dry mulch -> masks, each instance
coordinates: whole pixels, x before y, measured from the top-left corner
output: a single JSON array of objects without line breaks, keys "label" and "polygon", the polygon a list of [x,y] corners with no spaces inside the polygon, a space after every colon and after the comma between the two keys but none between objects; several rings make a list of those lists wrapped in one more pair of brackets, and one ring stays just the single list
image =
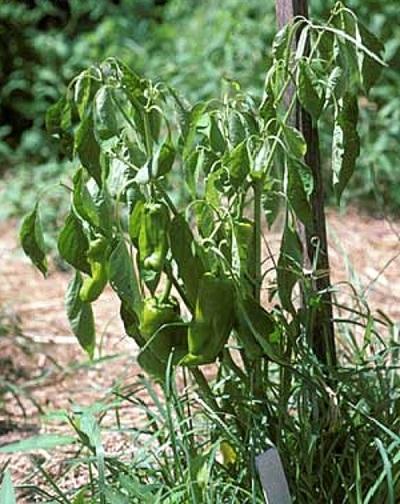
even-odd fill
[{"label": "dry mulch", "polygon": [[[0,391],[3,386],[8,390],[0,403],[0,445],[47,431],[49,426],[41,421],[41,414],[62,409],[70,411],[73,405],[85,406],[103,398],[116,383],[130,383],[140,371],[135,361],[136,347],[133,341],[126,337],[118,315],[118,302],[110,289],[95,305],[95,312],[98,337],[102,339],[101,355],[114,357],[90,366],[70,331],[64,309],[63,297],[70,275],[53,269],[49,279],[45,279],[33,269],[16,244],[16,222],[0,223],[0,305],[2,316],[0,320]],[[373,311],[380,309],[396,322],[400,322],[400,222],[390,223],[386,220],[358,214],[353,208],[343,214],[329,210],[328,219],[332,280],[334,284],[350,280],[365,297]],[[15,455],[8,457],[0,454],[0,466],[9,459],[14,481],[21,484],[32,469],[31,461],[27,456]],[[111,434],[105,440],[107,452],[127,451],[128,438]],[[56,473],[58,461],[63,459],[65,448],[50,454],[40,453]],[[75,487],[81,483],[82,474],[70,473],[63,486]],[[279,234],[266,232],[266,237],[272,250],[278,250]],[[135,420],[135,411],[122,412],[128,422]],[[34,501],[20,499],[21,503]],[[6,387],[11,384],[15,392]]]}]

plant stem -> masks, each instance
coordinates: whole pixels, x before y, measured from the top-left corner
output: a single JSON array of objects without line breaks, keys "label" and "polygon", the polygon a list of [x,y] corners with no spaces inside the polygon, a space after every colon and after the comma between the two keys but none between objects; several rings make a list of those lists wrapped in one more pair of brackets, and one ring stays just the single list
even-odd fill
[{"label": "plant stem", "polygon": [[262,186],[263,183],[261,179],[255,181],[253,186],[254,194],[254,221],[255,225],[254,230],[254,278],[254,296],[257,301],[260,301],[261,291],[262,274],[261,269],[261,241],[262,237],[261,220],[262,215],[261,210]]}]

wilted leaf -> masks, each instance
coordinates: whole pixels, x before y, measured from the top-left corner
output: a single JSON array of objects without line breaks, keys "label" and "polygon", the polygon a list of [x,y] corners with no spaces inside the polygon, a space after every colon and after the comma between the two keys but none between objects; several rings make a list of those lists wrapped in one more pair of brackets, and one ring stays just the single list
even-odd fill
[{"label": "wilted leaf", "polygon": [[109,276],[110,284],[117,294],[121,301],[133,307],[138,314],[141,306],[141,296],[135,271],[134,270],[131,257],[123,239],[120,239],[111,254],[109,260]]},{"label": "wilted leaf", "polygon": [[83,283],[81,275],[77,270],[74,277],[70,283],[67,290],[65,299],[67,314],[71,327],[81,346],[88,354],[92,358],[94,353],[95,345],[95,329],[92,309],[90,304],[82,301],[79,294]]},{"label": "wilted leaf", "polygon": [[75,215],[71,210],[66,219],[64,225],[60,232],[57,243],[59,252],[62,258],[73,267],[85,273],[90,274],[90,267],[86,258],[86,253],[89,247],[89,243],[80,220]]},{"label": "wilted leaf", "polygon": [[312,117],[315,122],[317,121],[321,114],[324,103],[324,96],[320,89],[319,89],[317,77],[308,61],[301,60],[299,63],[299,77],[297,90],[300,102],[304,108]]},{"label": "wilted leaf", "polygon": [[272,54],[274,58],[278,60],[281,59],[286,59],[287,53],[290,49],[289,45],[291,36],[291,32],[294,26],[290,24],[286,24],[284,27],[279,30],[274,39],[272,47]]},{"label": "wilted leaf", "polygon": [[339,203],[342,194],[354,171],[357,158],[360,152],[360,140],[357,132],[358,112],[358,108],[357,97],[346,95],[341,102],[339,106],[340,108],[336,110],[335,123],[333,136],[332,157],[333,183],[338,203]]},{"label": "wilted leaf", "polygon": [[248,174],[250,169],[250,162],[248,153],[247,148],[247,143],[248,142],[244,141],[239,144],[230,152],[225,155],[223,160],[223,164],[227,166],[229,171],[231,183],[235,188],[239,188],[242,185]]},{"label": "wilted leaf", "polygon": [[303,168],[305,166],[292,158],[288,158],[287,163],[287,198],[297,217],[310,229],[312,229],[313,223],[313,219],[311,207],[307,195],[310,191],[310,186],[312,189],[312,175],[308,172],[311,178],[307,177],[307,172],[303,169],[300,174],[299,168]]},{"label": "wilted leaf", "polygon": [[81,123],[76,131],[75,138],[75,149],[83,166],[87,169],[89,173],[96,181],[100,187],[102,182],[101,178],[100,149],[94,134],[94,126],[92,116],[89,112]]},{"label": "wilted leaf", "polygon": [[286,222],[280,250],[280,256],[278,262],[277,273],[278,291],[282,306],[286,310],[294,314],[295,310],[292,301],[292,293],[295,285],[299,279],[300,274],[302,270],[302,246],[297,234],[288,222]]},{"label": "wilted leaf", "polygon": [[44,240],[39,213],[38,202],[32,212],[25,216],[22,222],[19,235],[22,247],[25,253],[31,260],[34,265],[42,272],[44,276],[47,274],[47,264]]},{"label": "wilted leaf", "polygon": [[307,150],[307,146],[304,138],[301,132],[294,128],[285,124],[283,127],[284,136],[291,155],[296,158],[301,158],[305,155]]},{"label": "wilted leaf", "polygon": [[185,219],[182,215],[178,215],[173,220],[171,224],[170,231],[171,249],[173,257],[177,264],[179,277],[183,280],[189,300],[194,307],[197,297],[197,293],[200,279],[203,275],[205,270],[201,260],[197,255],[193,235]]},{"label": "wilted leaf", "polygon": [[94,106],[94,124],[96,133],[100,140],[106,140],[118,134],[118,124],[116,110],[116,106],[112,99],[111,90],[108,86],[102,86],[96,95]]}]

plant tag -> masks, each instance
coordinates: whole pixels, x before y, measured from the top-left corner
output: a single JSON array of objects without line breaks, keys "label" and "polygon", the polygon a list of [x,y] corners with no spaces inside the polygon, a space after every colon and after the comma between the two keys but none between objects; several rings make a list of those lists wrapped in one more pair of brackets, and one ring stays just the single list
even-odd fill
[{"label": "plant tag", "polygon": [[289,491],[288,485],[285,474],[279,454],[275,447],[271,447],[266,451],[256,457],[256,464],[267,504],[291,504],[292,500]]}]

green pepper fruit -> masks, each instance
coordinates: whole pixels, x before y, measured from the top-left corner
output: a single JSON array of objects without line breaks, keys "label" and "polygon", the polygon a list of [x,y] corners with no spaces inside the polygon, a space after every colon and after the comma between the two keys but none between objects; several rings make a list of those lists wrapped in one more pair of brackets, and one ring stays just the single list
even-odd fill
[{"label": "green pepper fruit", "polygon": [[87,257],[91,272],[90,276],[85,279],[79,293],[80,297],[83,302],[93,302],[101,295],[108,281],[108,262],[109,248],[107,240],[103,237],[100,237],[90,242]]},{"label": "green pepper fruit", "polygon": [[141,276],[153,293],[158,283],[161,271],[162,271],[169,244],[168,236],[170,220],[168,207],[163,203],[146,203],[143,207],[142,211],[140,228],[138,245]]},{"label": "green pepper fruit", "polygon": [[189,327],[188,336],[188,347],[189,353],[181,362],[182,365],[195,366],[214,362],[218,355],[222,350],[231,332],[234,322],[234,289],[232,281],[230,279],[218,277],[210,273],[205,273],[201,279],[200,282],[194,317]]},{"label": "green pepper fruit", "polygon": [[139,363],[148,373],[161,380],[165,378],[165,372],[171,350],[175,348],[174,361],[172,362],[177,363],[187,352],[187,329],[184,325],[180,316],[179,306],[175,300],[171,299],[167,301],[163,301],[156,297],[150,297],[144,300],[142,313],[140,319],[139,332],[144,341],[148,343],[140,353],[138,359]]}]

